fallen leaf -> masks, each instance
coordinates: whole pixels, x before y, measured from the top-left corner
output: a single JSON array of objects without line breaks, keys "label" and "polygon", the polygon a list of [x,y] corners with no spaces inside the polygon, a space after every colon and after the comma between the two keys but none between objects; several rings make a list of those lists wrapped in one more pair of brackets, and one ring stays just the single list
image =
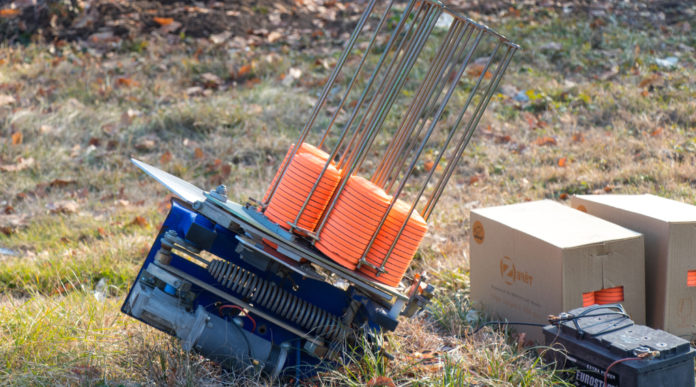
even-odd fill
[{"label": "fallen leaf", "polygon": [[34,159],[31,157],[25,159],[20,156],[15,164],[0,164],[0,171],[5,172],[15,172],[23,170],[30,167],[34,164]]},{"label": "fallen leaf", "polygon": [[153,139],[149,138],[142,138],[134,145],[135,149],[142,151],[149,151],[154,149],[156,145],[156,143]]},{"label": "fallen leaf", "polygon": [[250,72],[252,68],[251,65],[247,64],[240,67],[236,74],[236,77],[239,78],[244,76]]},{"label": "fallen leaf", "polygon": [[101,237],[105,237],[107,234],[107,233],[103,227],[98,227],[97,230],[98,235]]},{"label": "fallen leaf", "polygon": [[166,152],[162,154],[160,158],[160,162],[161,164],[165,164],[169,163],[172,159],[173,157],[171,152],[170,151],[166,151]]},{"label": "fallen leaf", "polygon": [[604,187],[604,192],[608,193],[614,190],[614,186],[610,184]]},{"label": "fallen leaf", "polygon": [[47,205],[51,213],[56,214],[69,214],[76,213],[78,209],[78,203],[73,200],[63,200],[65,201],[60,201]]},{"label": "fallen leaf", "polygon": [[565,157],[563,157],[558,160],[558,166],[561,167],[565,167],[567,163],[567,158]]},{"label": "fallen leaf", "polygon": [[[481,75],[485,68],[485,64],[479,63],[473,63],[467,70],[467,74],[472,77],[478,77]],[[486,71],[486,73],[484,76],[485,79],[491,79],[493,75],[489,72],[491,71]]]},{"label": "fallen leaf", "polygon": [[581,133],[574,133],[572,137],[572,142],[577,143],[581,143],[585,141],[584,135]]},{"label": "fallen leaf", "polygon": [[13,214],[15,211],[14,207],[11,205],[6,205],[3,211],[4,213],[10,215],[8,214]]},{"label": "fallen leaf", "polygon": [[154,17],[153,20],[154,21],[161,26],[167,26],[173,23],[175,19],[171,18],[159,17]]},{"label": "fallen leaf", "polygon": [[136,81],[131,78],[124,77],[120,77],[116,79],[116,85],[121,86],[130,87],[134,87],[139,86],[139,82]]},{"label": "fallen leaf", "polygon": [[194,153],[194,158],[196,159],[200,159],[204,158],[204,153],[201,148],[195,148]]},{"label": "fallen leaf", "polygon": [[4,215],[0,214],[0,232],[6,235],[10,235],[19,229],[24,228],[28,225],[27,217],[22,215]]},{"label": "fallen leaf", "polygon": [[193,96],[202,95],[204,90],[202,87],[198,86],[194,86],[186,89],[185,92],[188,96]]},{"label": "fallen leaf", "polygon": [[0,10],[0,17],[2,17],[7,18],[16,16],[20,14],[20,10],[18,9],[5,8]]},{"label": "fallen leaf", "polygon": [[[424,169],[428,172],[429,172],[433,169],[434,165],[434,161],[430,160],[428,160],[424,162]],[[439,172],[443,169],[441,164],[438,164],[436,168],[436,171]]]},{"label": "fallen leaf", "polygon": [[219,44],[224,43],[231,35],[232,37],[232,32],[230,31],[223,31],[223,32],[216,34],[211,34],[209,38],[213,44]]},{"label": "fallen leaf", "polygon": [[261,36],[265,36],[268,35],[268,30],[264,28],[259,28],[255,29],[251,29],[246,32],[253,35]]},{"label": "fallen leaf", "polygon": [[548,136],[542,136],[544,137],[540,137],[535,140],[535,144],[539,146],[547,146],[556,145],[557,143],[556,139],[552,137]]},{"label": "fallen leaf", "polygon": [[172,33],[179,29],[182,25],[182,23],[176,21],[172,21],[172,22],[166,25],[161,26],[159,30],[161,32],[165,34],[170,33]]},{"label": "fallen leaf", "polygon": [[480,176],[478,175],[474,175],[470,177],[469,181],[469,185],[472,185],[477,182],[480,181]]},{"label": "fallen leaf", "polygon": [[107,30],[109,31],[104,31],[95,33],[89,36],[88,41],[94,45],[114,43],[115,44],[120,42],[121,38],[114,35],[113,31]]},{"label": "fallen leaf", "polygon": [[597,79],[605,81],[610,79],[614,77],[619,74],[619,67],[616,65],[610,69],[602,73],[597,76]]},{"label": "fallen leaf", "polygon": [[642,79],[640,83],[639,82],[639,87],[642,88],[653,86],[662,86],[664,83],[664,79],[662,75],[655,73],[652,74]]},{"label": "fallen leaf", "polygon": [[11,144],[14,145],[18,145],[22,143],[23,141],[23,136],[21,132],[16,132],[11,135]]},{"label": "fallen leaf", "polygon": [[643,90],[641,93],[642,96],[644,97],[648,97],[650,93],[649,92],[648,90]]},{"label": "fallen leaf", "polygon": [[229,164],[223,164],[221,168],[220,175],[225,179],[226,179],[230,176],[231,172],[231,165]]},{"label": "fallen leaf", "polygon": [[205,73],[201,75],[201,78],[203,82],[204,87],[209,88],[218,88],[221,83],[222,85],[222,80],[216,75],[212,73]]},{"label": "fallen leaf", "polygon": [[16,99],[12,96],[8,95],[0,95],[0,107],[2,106],[16,103]]},{"label": "fallen leaf", "polygon": [[368,387],[396,387],[395,383],[394,383],[393,379],[387,376],[377,376],[368,381],[366,385]]},{"label": "fallen leaf", "polygon": [[650,135],[653,137],[656,137],[663,133],[663,127],[658,127],[658,128],[653,131],[652,131]]},{"label": "fallen leaf", "polygon": [[509,143],[511,140],[511,136],[509,135],[497,135],[495,139],[495,143],[498,144],[502,144]]},{"label": "fallen leaf", "polygon": [[172,194],[168,194],[163,200],[159,202],[157,206],[160,213],[165,214],[170,210],[171,204],[172,199],[176,197],[176,196]]},{"label": "fallen leaf", "polygon": [[569,199],[567,198],[570,196],[566,193],[561,193],[559,196],[560,199],[563,200]]},{"label": "fallen leaf", "polygon": [[252,86],[261,82],[261,79],[257,77],[255,77],[250,79],[246,82],[246,86],[248,87]]},{"label": "fallen leaf", "polygon": [[148,226],[148,223],[146,219],[142,216],[138,215],[139,216],[135,216],[133,220],[128,224],[132,225],[136,225],[143,228]]},{"label": "fallen leaf", "polygon": [[282,33],[278,31],[273,31],[269,33],[267,37],[267,41],[270,43],[273,43],[277,41],[282,37]]},{"label": "fallen leaf", "polygon": [[53,188],[61,188],[65,187],[69,185],[77,184],[78,183],[74,180],[54,179],[48,185]]},{"label": "fallen leaf", "polygon": [[320,29],[317,29],[312,32],[311,37],[316,39],[317,38],[324,36],[324,31]]},{"label": "fallen leaf", "polygon": [[42,134],[46,134],[51,132],[52,130],[53,132],[53,127],[49,125],[41,125],[39,128],[39,132]]}]

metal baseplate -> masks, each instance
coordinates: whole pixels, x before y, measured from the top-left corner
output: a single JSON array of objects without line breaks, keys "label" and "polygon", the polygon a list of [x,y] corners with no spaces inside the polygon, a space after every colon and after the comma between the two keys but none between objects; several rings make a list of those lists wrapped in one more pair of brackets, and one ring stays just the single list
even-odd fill
[{"label": "metal baseplate", "polygon": [[184,350],[194,350],[226,367],[254,365],[272,376],[287,372],[302,378],[315,373],[317,364],[338,359],[345,345],[352,345],[362,336],[383,330],[395,330],[400,315],[411,316],[426,305],[434,289],[417,278],[408,289],[397,289],[380,284],[335,263],[316,250],[306,241],[289,233],[268,220],[252,206],[243,206],[228,200],[223,187],[207,192],[163,171],[134,159],[137,166],[168,188],[177,196],[122,307],[124,313],[180,339]]}]

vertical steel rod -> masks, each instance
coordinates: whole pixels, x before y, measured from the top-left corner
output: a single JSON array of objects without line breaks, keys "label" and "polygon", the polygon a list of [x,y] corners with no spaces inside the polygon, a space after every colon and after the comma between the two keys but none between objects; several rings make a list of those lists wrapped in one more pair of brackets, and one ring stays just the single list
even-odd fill
[{"label": "vertical steel rod", "polygon": [[[400,73],[396,86],[391,90],[386,104],[381,106],[379,113],[371,131],[371,135],[368,139],[366,150],[370,148],[386,117],[397,97],[405,82],[423,47],[442,12],[441,8],[435,8],[436,12],[430,15],[426,26],[427,32],[423,35],[419,37],[417,48],[408,59],[407,63]],[[363,152],[357,160],[356,171],[359,169],[365,159],[367,152]]]},{"label": "vertical steel rod", "polygon": [[[345,163],[340,164],[342,168],[353,163],[356,157],[360,154],[361,146],[371,134],[370,129],[375,128],[370,124],[373,122],[376,112],[373,107],[377,107],[384,106],[384,102],[393,86],[397,75],[404,67],[404,62],[417,44],[417,40],[420,39],[422,29],[424,24],[433,8],[425,5],[429,3],[423,2],[416,15],[406,35],[400,43],[390,64],[378,88],[378,94],[371,100],[369,105],[358,126],[360,130],[360,134],[357,147],[352,148],[350,153],[346,153]],[[407,44],[402,53],[403,43]],[[418,22],[422,13],[423,20]],[[428,9],[423,13],[424,8]],[[413,38],[408,37],[413,36]]]},{"label": "vertical steel rod", "polygon": [[[361,262],[363,262],[377,235],[387,218],[389,213],[398,199],[406,183],[412,172],[414,167],[428,140],[438,123],[443,113],[445,108],[455,89],[459,80],[467,67],[473,53],[480,42],[484,32],[480,30],[475,40],[474,45],[464,61],[453,81],[435,116],[432,121],[417,152],[405,173],[406,175],[399,185],[387,210],[383,217],[377,230],[373,235],[371,240],[361,258]],[[392,242],[392,246],[383,260],[377,272],[384,272],[384,266],[392,251],[395,244]],[[394,240],[396,242],[400,236],[409,219],[407,216],[399,232]],[[480,75],[483,77],[484,73]]]},{"label": "vertical steel rod", "polygon": [[361,71],[381,29],[392,7],[395,0],[390,0],[390,1],[385,10],[366,49],[356,70],[355,73],[346,89],[344,95],[332,117],[317,147],[321,149],[329,133],[344,105]]},{"label": "vertical steel rod", "polygon": [[[442,193],[462,155],[464,150],[468,144],[479,121],[482,116],[484,111],[494,92],[497,88],[517,48],[518,47],[509,44],[505,55],[501,60],[502,65],[498,69],[489,86],[489,89],[481,102],[483,102],[474,114],[462,136],[462,139],[455,150],[453,160],[449,163],[436,187],[428,201],[423,211],[423,216],[426,221],[428,220],[434,207]],[[463,111],[460,117],[463,117],[464,113]]]},{"label": "vertical steel rod", "polygon": [[384,168],[389,165],[392,159],[402,149],[402,144],[412,133],[412,128],[411,123],[420,116],[424,104],[423,100],[430,97],[425,97],[425,93],[432,93],[433,89],[432,80],[441,75],[443,65],[448,62],[451,56],[451,41],[459,42],[461,24],[455,21],[452,25],[439,48],[425,78],[421,84],[400,125],[388,147],[383,158],[382,158],[373,175],[372,180],[376,185],[381,186],[382,179]]},{"label": "vertical steel rod", "polygon": [[[345,187],[348,179],[355,169],[355,164],[352,163],[347,172],[343,174],[341,181],[336,189],[327,210],[323,213],[325,214],[319,224],[315,232],[319,236],[325,225],[328,218],[326,214],[330,214],[336,204],[338,198]],[[387,71],[387,75],[383,78],[378,90],[382,88],[389,72],[393,67],[397,58],[396,53]],[[360,141],[359,144],[358,154],[363,152],[366,145],[366,141]],[[374,98],[370,103],[367,111],[369,111],[376,100]],[[419,9],[418,14],[423,10],[424,1]],[[409,31],[413,29],[413,23]],[[403,18],[407,18],[406,13]],[[339,166],[343,169],[345,168],[345,164],[343,167]],[[401,46],[403,41],[398,45]],[[363,131],[367,131],[366,127]],[[399,49],[397,47],[397,54]],[[365,118],[363,115],[363,121]],[[345,154],[344,157],[348,157]]]},{"label": "vertical steel rod", "polygon": [[298,140],[295,144],[288,160],[283,167],[280,175],[273,185],[269,193],[267,200],[261,204],[267,205],[273,197],[280,182],[285,175],[291,160],[296,154],[305,140],[319,112],[323,106],[337,76],[340,72],[359,35],[377,0],[371,0],[364,12],[359,20],[358,24],[352,34],[346,47],[343,52],[323,90],[322,94],[314,107],[309,119],[305,125]]},{"label": "vertical steel rod", "polygon": [[[404,160],[413,149],[405,150],[408,145],[407,139],[412,139],[417,140],[427,120],[422,116],[423,112],[435,97],[434,103],[439,97],[446,82],[452,71],[455,71],[456,63],[460,55],[464,54],[474,30],[471,25],[467,25],[467,28],[462,32],[467,34],[464,39],[460,39],[450,52],[447,58],[447,66],[444,72],[441,71],[438,75],[437,83],[433,86],[426,100],[422,103],[411,124],[412,126],[409,133],[409,137],[402,142],[384,171],[382,178],[378,184],[384,188],[388,192],[391,188],[391,182],[388,188],[384,186],[396,166],[403,164]],[[436,107],[435,103],[430,110],[434,113]],[[416,127],[418,127],[415,136],[412,135]],[[461,50],[461,53],[454,54],[457,50],[453,49]],[[396,177],[391,179],[393,184],[393,182]],[[421,124],[417,125],[420,120]]]},{"label": "vertical steel rod", "polygon": [[[321,148],[329,132],[345,102],[348,97],[353,86],[356,81],[370,51],[390,11],[393,4],[394,0],[391,0],[388,6],[385,10],[364,54],[354,75],[338,107],[324,133],[318,147]],[[349,128],[345,126],[342,131],[338,142],[334,147],[328,159],[301,207],[294,221],[289,225],[293,228],[300,229],[298,223],[310,200],[317,188],[326,171],[331,164]],[[316,237],[311,230],[301,230],[313,237]]]}]

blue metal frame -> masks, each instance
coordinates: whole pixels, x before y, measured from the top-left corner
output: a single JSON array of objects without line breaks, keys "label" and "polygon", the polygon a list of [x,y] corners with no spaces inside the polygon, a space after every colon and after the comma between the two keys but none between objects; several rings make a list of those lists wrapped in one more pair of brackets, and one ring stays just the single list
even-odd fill
[{"label": "blue metal frame", "polygon": [[[349,305],[352,299],[356,299],[369,309],[376,307],[370,300],[355,293],[351,288],[345,291],[326,282],[304,277],[294,272],[289,274],[291,279],[278,277],[274,272],[260,270],[244,261],[236,251],[238,242],[233,232],[212,222],[183,202],[173,198],[170,210],[134,283],[140,280],[146,267],[153,262],[156,254],[161,246],[161,241],[167,231],[174,230],[182,239],[194,223],[216,233],[217,236],[208,251],[219,258],[229,261],[251,272],[264,279],[272,282],[300,298],[318,306],[337,316],[341,316]],[[251,313],[256,322],[257,329],[252,332],[252,325],[249,319],[244,319],[244,329],[268,341],[278,345],[285,342],[291,343],[291,348],[296,348],[303,339],[281,327],[256,315]],[[173,252],[170,265],[208,284],[233,295],[238,296],[218,283],[204,268],[178,255]],[[314,372],[314,366],[321,362],[317,358],[308,354],[301,350],[298,357],[291,355],[286,362],[285,371],[295,374],[299,365],[302,376],[306,376]],[[208,312],[218,315],[217,303],[229,304],[230,303],[194,285],[191,290],[198,295],[193,302],[194,311],[201,304]],[[372,329],[379,329],[379,326],[370,320],[369,315],[365,310],[361,310],[359,320],[366,322]],[[264,334],[260,334],[258,327],[264,324],[266,328]],[[127,314],[126,302],[120,310]],[[126,299],[130,298],[132,287]],[[288,324],[295,325],[291,322],[287,321]]]}]

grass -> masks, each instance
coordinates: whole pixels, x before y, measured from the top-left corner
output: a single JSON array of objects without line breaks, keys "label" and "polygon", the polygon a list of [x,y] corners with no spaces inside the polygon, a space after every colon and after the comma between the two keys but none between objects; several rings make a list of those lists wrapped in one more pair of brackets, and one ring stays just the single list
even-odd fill
[{"label": "grass", "polygon": [[[15,251],[18,256],[0,255],[0,383],[14,385],[102,385],[169,384],[176,385],[277,383],[246,373],[231,373],[198,356],[184,353],[171,338],[119,313],[120,305],[166,211],[166,192],[129,165],[132,156],[175,173],[203,188],[227,183],[233,201],[260,196],[283,154],[304,123],[328,70],[321,63],[327,56],[334,62],[340,47],[298,53],[278,45],[233,52],[188,38],[173,45],[153,34],[108,55],[71,44],[57,47],[44,43],[0,48],[0,95],[12,95],[16,102],[0,107],[0,165],[17,163],[18,157],[34,159],[34,164],[18,172],[0,172],[0,211],[20,217],[27,226],[0,235],[0,247]],[[466,334],[484,319],[468,302],[468,215],[471,208],[547,198],[564,201],[569,194],[597,192],[652,193],[691,203],[696,202],[696,114],[695,38],[674,25],[657,28],[607,17],[599,28],[587,14],[565,14],[551,10],[533,10],[484,20],[523,45],[502,83],[505,87],[492,103],[430,222],[430,230],[412,270],[426,270],[439,291],[427,312],[413,320],[403,320],[395,333],[380,337],[392,360],[374,354],[374,343],[366,343],[348,365],[322,373],[315,382],[324,385],[512,385],[540,386],[561,383],[562,371],[541,367],[539,353],[545,349],[523,347],[514,332],[485,329],[472,337]],[[224,84],[192,95],[186,91],[201,84],[204,73],[215,73]],[[678,55],[677,68],[659,68],[654,59]],[[302,77],[287,83],[279,78],[293,68],[302,70]],[[63,201],[73,201],[77,208],[62,213],[54,209]],[[517,102],[505,89],[525,94],[530,102]],[[555,145],[535,145],[541,137],[553,137]],[[22,133],[22,143],[12,144],[12,134]],[[239,77],[239,69],[249,65],[249,72]],[[541,48],[555,42],[561,49]]]}]

